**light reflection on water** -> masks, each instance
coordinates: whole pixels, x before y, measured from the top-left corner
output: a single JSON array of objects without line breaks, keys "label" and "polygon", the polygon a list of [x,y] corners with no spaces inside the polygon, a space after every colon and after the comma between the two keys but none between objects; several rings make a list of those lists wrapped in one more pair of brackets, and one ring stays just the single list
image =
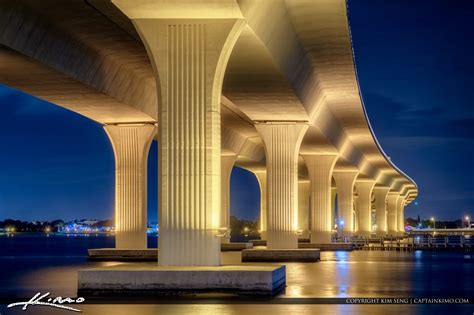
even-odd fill
[{"label": "light reflection on water", "polygon": [[[457,296],[471,296],[474,291],[474,263],[471,253],[439,252],[400,252],[357,251],[353,252],[322,252],[320,263],[287,263],[287,289],[277,298],[324,297],[370,297]],[[72,251],[64,249],[59,253],[49,252],[44,256],[22,250],[16,250],[13,245],[8,253],[0,249],[0,266],[2,281],[0,288],[0,297],[31,297],[38,291],[45,292],[50,291],[53,296],[75,296],[77,287],[77,270],[85,268],[123,264],[118,262],[88,262],[80,251]],[[351,306],[333,305],[329,307],[310,305],[269,305],[249,306],[241,304],[219,305],[116,305],[81,305],[86,314],[151,314],[166,313],[187,314],[191,313],[202,314],[250,314],[257,313],[261,315],[275,312],[275,314],[310,314],[316,312],[347,312],[358,310],[365,313],[367,309],[362,306]],[[222,254],[223,264],[240,264],[240,252],[226,252]],[[75,246],[82,251],[90,246],[90,238],[81,247],[77,243],[81,238],[68,238],[68,246]],[[390,306],[391,311],[398,309],[402,312],[408,312],[406,306]],[[54,246],[61,248],[61,241],[55,240]],[[9,309],[7,313],[0,310],[1,314],[12,314]],[[46,313],[57,314],[44,309]]]}]

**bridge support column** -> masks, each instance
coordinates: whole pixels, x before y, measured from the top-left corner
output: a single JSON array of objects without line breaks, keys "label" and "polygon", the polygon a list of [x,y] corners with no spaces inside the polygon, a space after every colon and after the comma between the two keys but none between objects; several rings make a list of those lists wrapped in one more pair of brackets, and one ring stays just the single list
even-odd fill
[{"label": "bridge support column", "polygon": [[398,199],[401,198],[398,192],[389,192],[387,198],[387,224],[388,234],[393,236],[397,235],[398,230],[397,219],[397,207]]},{"label": "bridge support column", "polygon": [[118,249],[147,249],[147,162],[150,145],[156,132],[156,126],[152,124],[121,124],[119,125],[105,125],[104,129],[108,136],[112,144],[115,158],[115,247]]},{"label": "bridge support column", "polygon": [[340,219],[339,225],[339,229],[344,236],[352,236],[354,231],[354,217],[353,213],[354,207],[354,198],[353,193],[355,181],[358,175],[358,171],[345,170],[337,171],[339,170],[333,171],[333,176],[335,180],[337,188],[337,198],[339,210]]},{"label": "bridge support column", "polygon": [[[114,4],[131,19],[146,48],[155,72],[159,95],[158,122],[160,138],[159,145],[159,221],[160,227],[158,264],[165,266],[220,266],[220,241],[217,236],[219,232],[221,199],[221,131],[220,112],[222,83],[228,59],[244,25],[241,13],[235,2],[225,1],[218,3],[211,1],[188,2],[178,5],[174,2],[155,0],[151,1],[113,0]],[[225,8],[226,15],[218,14]]]},{"label": "bridge support column", "polygon": [[333,170],[338,157],[337,155],[303,155],[303,157],[309,174],[311,185],[311,243],[324,244],[331,243],[331,231],[334,223],[333,219],[333,203],[331,200],[332,196],[331,182]]},{"label": "bridge support column", "polygon": [[405,205],[405,198],[401,196],[400,196],[398,200],[397,201],[397,230],[399,235],[404,235],[405,231],[404,209]]},{"label": "bridge support column", "polygon": [[230,181],[232,171],[237,155],[233,154],[231,155],[221,155],[221,201],[220,226],[221,229],[228,229],[229,233],[227,236],[221,238],[221,243],[230,243]]},{"label": "bridge support column", "polygon": [[387,196],[390,189],[385,187],[374,187],[373,192],[375,196],[376,220],[376,234],[380,237],[384,237],[387,233],[387,209],[386,205],[387,201]]},{"label": "bridge support column", "polygon": [[302,180],[303,181],[298,181],[298,229],[299,233],[298,238],[304,239],[308,239],[310,236],[309,230],[310,226],[310,215],[309,211],[310,205],[310,182]]},{"label": "bridge support column", "polygon": [[297,238],[298,222],[298,169],[297,165],[300,145],[308,126],[305,122],[269,122],[267,123],[257,123],[256,127],[263,140],[266,154],[267,172],[267,204],[268,208],[267,215],[267,247],[270,249],[296,249],[298,246]]},{"label": "bridge support column", "polygon": [[357,190],[358,195],[357,204],[358,217],[359,221],[357,234],[360,236],[370,237],[372,230],[372,223],[371,216],[372,212],[371,203],[372,191],[376,181],[370,180],[358,180],[355,185]]},{"label": "bridge support column", "polygon": [[266,183],[267,179],[267,172],[265,171],[258,171],[254,173],[258,181],[260,189],[260,231],[262,241],[267,239],[267,218],[268,214],[267,207],[267,187]]},{"label": "bridge support column", "polygon": [[333,229],[335,224],[339,225],[338,220],[337,221],[335,220],[339,218],[339,212],[337,208],[336,207],[336,201],[337,191],[337,187],[331,187],[331,216],[331,229]]}]

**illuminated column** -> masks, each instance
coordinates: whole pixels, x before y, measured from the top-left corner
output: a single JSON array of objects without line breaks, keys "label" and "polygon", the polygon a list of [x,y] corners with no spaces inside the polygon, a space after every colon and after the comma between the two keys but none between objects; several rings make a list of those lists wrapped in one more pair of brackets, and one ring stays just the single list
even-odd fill
[{"label": "illuminated column", "polygon": [[397,202],[399,198],[399,193],[397,192],[389,192],[387,198],[387,226],[388,234],[393,236],[397,234],[398,229],[397,220]]},{"label": "illuminated column", "polygon": [[333,218],[333,209],[331,199],[332,194],[331,183],[333,169],[338,157],[337,155],[303,155],[304,160],[308,171],[311,183],[311,243],[331,243],[331,231],[334,223]]},{"label": "illuminated column", "polygon": [[[220,228],[230,230],[230,182],[232,170],[236,159],[238,155],[232,154],[227,155],[222,155],[221,158],[221,205],[220,224]],[[230,234],[226,237],[221,238],[222,243],[230,243]]]},{"label": "illuminated column", "polygon": [[262,241],[267,239],[267,188],[266,184],[267,176],[267,172],[265,171],[258,171],[254,173],[258,181],[260,189],[260,229],[261,237]]},{"label": "illuminated column", "polygon": [[371,203],[372,191],[376,181],[370,180],[357,180],[355,185],[357,190],[358,195],[357,204],[358,217],[359,221],[358,230],[357,235],[369,237],[371,234],[372,229],[372,225],[371,214],[372,214]]},{"label": "illuminated column", "polygon": [[405,198],[401,196],[400,196],[397,201],[397,228],[398,234],[403,235],[405,231],[404,212],[405,202]]},{"label": "illuminated column", "polygon": [[387,200],[387,196],[390,189],[385,187],[374,187],[373,194],[374,192],[375,198],[376,220],[377,229],[376,230],[377,236],[385,236],[387,233],[387,206],[386,208]]},{"label": "illuminated column", "polygon": [[299,148],[304,135],[308,127],[307,123],[291,122],[269,122],[256,124],[256,128],[263,140],[266,154],[267,176],[267,247],[270,249],[293,249],[298,247],[297,239],[298,221],[298,215],[297,211],[298,203],[298,160]]},{"label": "illuminated column", "polygon": [[338,229],[343,230],[344,236],[351,236],[354,231],[353,208],[354,210],[353,194],[354,184],[358,174],[358,171],[342,170],[340,171],[336,170],[332,172],[335,180],[337,188],[337,197],[339,210],[340,220],[339,224],[343,223],[343,228],[341,225]]},{"label": "illuminated column", "polygon": [[156,126],[152,124],[121,124],[119,125],[105,125],[104,129],[108,136],[112,144],[115,158],[115,247],[119,249],[147,249],[147,162],[150,145],[156,132]]},{"label": "illuminated column", "polygon": [[160,265],[213,266],[220,265],[220,240],[215,236],[219,233],[221,198],[221,124],[220,120],[221,90],[227,62],[233,47],[244,25],[239,7],[234,1],[224,0],[217,2],[209,0],[201,0],[180,2],[163,0],[113,0],[114,4],[131,19],[146,48],[155,73],[159,96],[158,121],[160,138],[159,145],[159,257],[158,261]]},{"label": "illuminated column", "polygon": [[359,221],[358,202],[358,195],[354,194],[353,197],[353,231],[355,235],[356,233],[359,229]]},{"label": "illuminated column", "polygon": [[340,223],[335,220],[338,219],[337,221],[339,221],[339,217],[338,209],[336,209],[336,203],[337,187],[331,187],[331,228],[334,228],[334,224],[339,224]]},{"label": "illuminated column", "polygon": [[310,198],[309,200],[310,192],[310,182],[308,181],[300,180],[298,183],[298,230],[301,231],[299,238],[305,239],[309,238],[310,216],[309,212],[310,204]]}]

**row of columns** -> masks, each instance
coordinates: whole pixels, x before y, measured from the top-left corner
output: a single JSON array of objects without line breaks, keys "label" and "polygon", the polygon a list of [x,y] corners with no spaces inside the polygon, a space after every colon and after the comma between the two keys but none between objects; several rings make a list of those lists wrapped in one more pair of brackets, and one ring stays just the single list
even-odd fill
[{"label": "row of columns", "polygon": [[[312,243],[330,243],[334,220],[333,214],[335,194],[337,194],[339,213],[339,228],[349,235],[356,231],[358,235],[369,236],[372,232],[371,198],[374,194],[377,223],[376,229],[377,235],[395,234],[404,230],[404,198],[385,187],[376,187],[373,180],[356,180],[358,171],[333,171],[339,156],[327,154],[308,154],[302,155],[309,173],[309,181],[297,181],[297,148],[306,125],[291,123],[272,123],[257,126],[267,144],[265,148],[269,157],[268,171],[255,172],[260,187],[261,195],[260,205],[261,209],[260,228],[263,239],[267,239],[270,248],[296,248],[298,234],[303,238],[310,238]],[[155,124],[120,124],[103,126],[113,146],[115,158],[116,186],[115,210],[116,230],[116,248],[146,249],[147,208],[146,204],[147,160],[149,148],[157,130]],[[221,155],[221,189],[220,228],[230,229],[230,176],[238,154]],[[358,224],[354,223],[353,208],[355,203],[358,213]],[[230,242],[230,233],[222,237],[223,242]],[[333,176],[337,185],[336,190],[330,186]],[[354,186],[357,191],[357,199],[354,198]],[[268,208],[274,209],[269,215]],[[267,187],[267,181],[272,183]]]},{"label": "row of columns", "polygon": [[[215,20],[214,3],[205,10],[192,3],[180,7],[168,1],[149,2],[146,10],[129,0],[115,0],[114,4],[132,21],[146,48],[154,70],[159,94],[158,123],[160,137],[159,150],[159,265],[215,266],[220,264],[220,245],[221,229],[229,229],[229,179],[236,155],[221,157],[221,143],[220,102],[223,79],[228,58],[245,24],[240,14],[240,10],[234,2],[226,2],[227,16]],[[310,175],[309,188],[305,186],[310,196],[310,213],[304,218],[309,224],[300,227],[298,218],[298,167],[299,147],[308,126],[306,122],[292,122],[256,122],[256,128],[263,141],[266,155],[266,173],[256,173],[262,192],[261,230],[269,248],[290,249],[297,248],[299,227],[311,230],[311,239],[315,242],[329,242],[332,225],[331,176],[336,180],[339,216],[349,234],[354,231],[354,198],[353,191],[358,171],[334,171],[337,155],[304,155]],[[106,125],[106,131],[113,145],[116,162],[116,247],[137,249],[146,247],[146,154],[157,127],[148,124]],[[371,227],[365,220],[370,220],[370,194],[374,183],[360,185],[358,204],[361,214],[360,228],[365,231]],[[389,199],[387,223],[390,230],[404,209],[392,210]],[[393,201],[396,208],[404,202],[396,197]]]},{"label": "row of columns", "polygon": [[[282,248],[293,248],[299,233],[302,238],[310,238],[312,243],[330,243],[334,221],[333,210],[334,194],[337,193],[339,209],[339,226],[349,235],[356,230],[352,210],[355,202],[358,213],[357,235],[368,236],[372,233],[371,206],[371,196],[374,195],[377,221],[376,231],[378,235],[393,234],[404,230],[404,199],[396,193],[389,193],[390,189],[383,187],[375,187],[375,182],[370,180],[356,180],[358,171],[333,171],[338,155],[303,155],[309,174],[309,181],[297,181],[297,157],[296,153],[297,138],[304,128],[291,124],[265,124],[257,127],[266,134],[264,138],[271,143],[265,148],[272,155],[269,160],[269,177],[272,184],[268,202],[272,209],[270,225],[267,221],[267,172],[255,172],[261,192],[261,206],[260,227],[263,239],[269,239],[269,247]],[[154,124],[123,124],[103,126],[114,149],[116,172],[116,248],[146,248],[146,231],[147,217],[146,194],[146,175],[148,151],[157,129]],[[221,155],[221,190],[220,227],[230,229],[230,180],[232,169],[237,158],[236,154]],[[331,183],[332,176],[336,180],[337,189],[332,189]],[[231,236],[227,233],[223,238],[222,242],[229,242]],[[277,145],[282,145],[287,152],[279,152]],[[354,200],[353,188],[356,187],[358,198]],[[268,236],[267,232],[271,227],[273,232]],[[298,222],[296,229],[292,222]]]}]

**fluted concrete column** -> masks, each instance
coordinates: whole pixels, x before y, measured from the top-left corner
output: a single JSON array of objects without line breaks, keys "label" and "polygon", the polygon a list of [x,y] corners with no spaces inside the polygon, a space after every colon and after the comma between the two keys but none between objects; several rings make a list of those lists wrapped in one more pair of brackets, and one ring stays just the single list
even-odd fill
[{"label": "fluted concrete column", "polygon": [[344,222],[344,226],[342,228],[339,223],[339,229],[343,231],[345,236],[351,236],[354,231],[354,215],[353,217],[354,203],[353,192],[355,181],[358,175],[358,171],[342,170],[340,171],[336,170],[332,172],[335,180],[337,188],[338,208],[339,206],[340,221]]},{"label": "fluted concrete column", "polygon": [[372,191],[376,181],[370,180],[357,180],[355,184],[357,191],[358,197],[357,201],[357,205],[358,217],[359,221],[357,234],[361,236],[370,237],[372,230],[372,206],[371,208]]},{"label": "fluted concrete column", "polygon": [[387,235],[387,206],[386,208],[387,200],[387,196],[390,190],[389,188],[383,187],[374,187],[373,193],[375,196],[376,220],[376,234],[381,237]]},{"label": "fluted concrete column", "polygon": [[299,148],[304,135],[308,127],[307,123],[291,122],[270,122],[256,124],[256,128],[263,140],[266,154],[267,174],[267,204],[268,208],[267,215],[267,247],[270,249],[289,249],[298,247],[297,239],[298,221],[298,170],[297,166],[298,160]]},{"label": "fluted concrete column", "polygon": [[[220,228],[230,230],[230,182],[232,170],[236,159],[237,155],[233,154],[221,155],[221,205],[220,224]],[[221,238],[221,242],[226,243],[230,243],[230,232],[229,235]]]},{"label": "fluted concrete column", "polygon": [[399,193],[395,192],[389,192],[387,198],[387,224],[388,234],[391,235],[396,235],[398,231],[397,218],[397,202],[399,198]]},{"label": "fluted concrete column", "polygon": [[159,144],[159,222],[160,226],[159,245],[159,265],[215,266],[220,264],[220,240],[216,237],[219,233],[221,198],[221,130],[220,115],[222,84],[228,59],[244,25],[241,12],[235,1],[224,0],[217,2],[209,0],[180,2],[163,0],[113,0],[114,4],[131,19],[146,48],[155,72],[159,96],[158,109],[160,139]]},{"label": "fluted concrete column", "polygon": [[[337,208],[336,207],[336,201],[337,191],[337,187],[331,187],[331,229],[335,228],[334,227],[334,224],[338,224],[339,226],[338,220],[339,222],[339,213]],[[337,218],[337,223],[336,221]]]},{"label": "fluted concrete column", "polygon": [[398,234],[403,235],[405,231],[404,209],[405,205],[405,198],[401,196],[400,196],[397,201],[397,228]]},{"label": "fluted concrete column", "polygon": [[354,221],[353,223],[354,227],[354,231],[353,229],[354,234],[358,234],[356,233],[359,232],[359,219],[360,221],[359,212],[359,196],[355,194],[353,195],[354,201],[353,199],[354,205],[354,211],[353,209],[354,217],[353,215]]},{"label": "fluted concrete column", "polygon": [[104,129],[108,136],[112,144],[115,158],[115,247],[119,249],[147,249],[147,162],[150,145],[156,132],[156,126],[152,124],[121,124],[119,125],[105,125]]},{"label": "fluted concrete column", "polygon": [[333,204],[331,201],[332,194],[331,183],[333,169],[338,157],[337,155],[303,155],[304,160],[308,171],[311,183],[311,243],[331,243],[331,231],[334,224],[333,215]]},{"label": "fluted concrete column", "polygon": [[301,233],[299,234],[299,238],[306,239],[310,237],[309,229],[310,229],[310,187],[310,182],[306,180],[299,180],[298,183],[298,229]]},{"label": "fluted concrete column", "polygon": [[261,239],[266,241],[267,237],[267,187],[266,183],[267,179],[267,172],[265,171],[259,171],[254,173],[258,181],[260,189],[260,227]]}]

